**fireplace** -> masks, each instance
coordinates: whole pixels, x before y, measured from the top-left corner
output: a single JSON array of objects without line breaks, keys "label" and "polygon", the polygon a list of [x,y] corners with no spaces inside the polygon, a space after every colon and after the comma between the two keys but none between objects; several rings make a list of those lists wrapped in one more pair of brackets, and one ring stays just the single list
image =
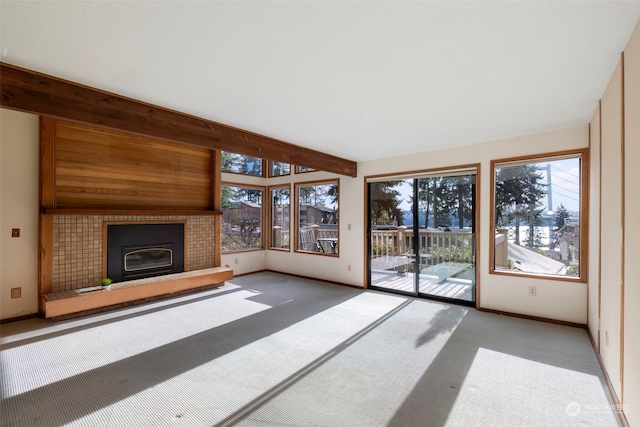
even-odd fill
[{"label": "fireplace", "polygon": [[175,273],[184,272],[184,223],[167,223],[163,224],[107,224],[107,276],[117,282]]}]

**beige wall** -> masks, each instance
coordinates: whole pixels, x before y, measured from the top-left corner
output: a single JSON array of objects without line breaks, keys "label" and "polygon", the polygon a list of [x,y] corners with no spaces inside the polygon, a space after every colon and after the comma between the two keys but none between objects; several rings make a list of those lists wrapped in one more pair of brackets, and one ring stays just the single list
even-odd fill
[{"label": "beige wall", "polygon": [[600,353],[604,362],[608,366],[609,376],[616,391],[620,396],[621,388],[620,365],[620,321],[622,272],[622,225],[621,221],[622,209],[622,141],[621,102],[622,68],[619,64],[603,97],[601,103],[601,142],[602,146],[601,165],[602,171],[601,180],[602,190],[601,207],[601,289],[600,334]]},{"label": "beige wall", "polygon": [[638,186],[640,182],[640,23],[639,23],[624,53],[624,86],[625,90],[624,103],[625,124],[624,129],[625,141],[624,150],[625,188],[624,209],[625,215],[624,232],[625,252],[624,273],[624,323],[623,341],[624,345],[623,358],[624,362],[623,381],[623,402],[626,406],[625,413],[631,426],[640,426],[640,310],[638,306],[640,299],[640,222],[640,190]]},{"label": "beige wall", "polygon": [[589,265],[588,288],[588,325],[590,333],[593,338],[595,345],[599,345],[598,335],[599,303],[599,286],[600,268],[599,257],[601,247],[600,246],[600,124],[599,120],[600,114],[600,109],[598,106],[590,126],[590,181],[589,214],[590,219],[589,226]]},{"label": "beige wall", "polygon": [[[37,116],[0,109],[0,320],[37,313],[38,309],[38,229],[39,185],[39,132]],[[11,288],[21,287],[22,297],[17,299],[11,299]],[[11,238],[11,228],[20,228],[20,238]]]},{"label": "beige wall", "polygon": [[591,124],[593,149],[600,148],[601,154],[598,170],[594,164],[591,195],[598,198],[601,217],[598,225],[600,260],[597,252],[592,250],[590,254],[591,265],[600,262],[599,287],[590,286],[589,307],[589,330],[594,338],[599,340],[599,350],[605,369],[630,425],[640,425],[640,311],[637,306],[640,296],[640,266],[638,255],[640,251],[640,225],[638,213],[640,209],[640,193],[638,187],[640,173],[640,26],[639,22],[607,87]]}]

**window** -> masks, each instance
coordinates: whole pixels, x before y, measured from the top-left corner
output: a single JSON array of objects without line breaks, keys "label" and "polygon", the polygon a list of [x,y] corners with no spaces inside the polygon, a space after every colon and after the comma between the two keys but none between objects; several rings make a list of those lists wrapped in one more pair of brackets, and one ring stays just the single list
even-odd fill
[{"label": "window", "polygon": [[262,210],[263,188],[258,187],[240,186],[223,184],[222,187],[222,251],[228,252],[257,249],[263,248],[261,232],[263,215]]},{"label": "window", "polygon": [[221,161],[222,163],[221,168],[222,172],[235,173],[254,176],[263,176],[263,159],[239,154],[222,151],[221,156]]},{"label": "window", "polygon": [[298,221],[296,251],[311,252],[329,255],[338,256],[338,226],[339,186],[337,181],[322,181],[324,182],[303,183],[296,184],[297,212]]},{"label": "window", "polygon": [[500,272],[571,278],[585,278],[584,270],[586,265],[586,241],[583,237],[587,226],[583,214],[586,210],[586,198],[583,193],[586,186],[586,149],[576,152],[567,152],[541,157],[514,160],[510,159],[492,162],[493,175],[492,214],[493,229],[492,262],[492,272]]},{"label": "window", "polygon": [[297,174],[298,173],[302,173],[311,172],[315,171],[315,169],[303,166],[296,166],[295,170]]},{"label": "window", "polygon": [[269,176],[272,177],[280,176],[289,175],[291,171],[291,165],[287,163],[279,162],[275,161],[271,161],[269,162],[270,166],[270,172]]},{"label": "window", "polygon": [[269,187],[271,213],[270,217],[271,223],[271,231],[269,244],[270,248],[283,249],[289,249],[290,245],[290,208],[291,204],[290,195],[290,187]]}]

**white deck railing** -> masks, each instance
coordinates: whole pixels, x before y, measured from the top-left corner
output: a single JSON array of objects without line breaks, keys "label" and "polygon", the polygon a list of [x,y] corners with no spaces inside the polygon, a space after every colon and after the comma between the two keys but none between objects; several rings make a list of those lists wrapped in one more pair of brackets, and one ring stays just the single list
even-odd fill
[{"label": "white deck railing", "polygon": [[[447,262],[468,263],[473,265],[473,235],[470,231],[462,230],[450,231],[419,229],[418,242],[420,250],[421,268]],[[402,226],[392,230],[371,230],[372,257],[384,257],[410,255],[414,253],[414,234],[413,229]]]}]

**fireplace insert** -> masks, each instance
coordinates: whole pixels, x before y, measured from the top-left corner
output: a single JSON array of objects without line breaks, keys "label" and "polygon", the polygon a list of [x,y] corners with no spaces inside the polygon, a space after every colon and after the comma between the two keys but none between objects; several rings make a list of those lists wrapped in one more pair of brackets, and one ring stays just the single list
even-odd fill
[{"label": "fireplace insert", "polygon": [[181,272],[184,271],[184,223],[168,223],[166,224],[111,224],[107,226],[107,276],[117,282]]}]

